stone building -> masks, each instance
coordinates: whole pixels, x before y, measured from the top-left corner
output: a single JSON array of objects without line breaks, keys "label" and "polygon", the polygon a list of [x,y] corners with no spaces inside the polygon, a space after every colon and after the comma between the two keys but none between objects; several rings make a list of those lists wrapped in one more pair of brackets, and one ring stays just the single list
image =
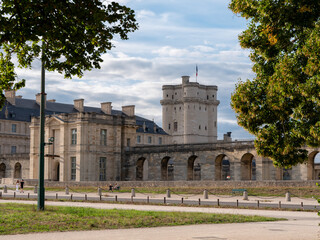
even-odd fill
[{"label": "stone building", "polygon": [[211,143],[217,141],[217,109],[219,102],[217,99],[217,86],[212,86],[202,85],[196,82],[189,82],[189,76],[182,76],[182,84],[176,85],[165,85],[162,87],[163,93],[163,98],[160,102],[162,106],[162,126],[165,131],[172,136],[172,142],[176,144],[203,143]]},{"label": "stone building", "polygon": [[[163,129],[152,121],[135,115],[135,105],[123,106],[121,111],[112,109],[112,102],[102,102],[100,107],[85,107],[83,99],[76,99],[73,104],[58,103],[54,100],[45,100],[45,137],[46,141],[45,152],[45,180],[69,182],[90,181],[207,181],[258,181],[281,180],[298,180],[302,181],[320,179],[320,166],[314,160],[320,149],[307,148],[309,154],[307,163],[295,166],[291,169],[278,169],[274,167],[271,160],[258,156],[252,141],[242,141],[232,140],[231,133],[225,134],[223,140],[217,140],[217,108],[219,104],[217,97],[217,87],[202,85],[196,82],[190,82],[188,76],[182,76],[182,85],[163,85],[163,98],[161,102],[163,114]],[[25,99],[20,96],[16,96],[14,91],[7,91],[5,105],[0,112],[0,178],[2,183],[12,183],[16,178],[34,179],[38,178],[39,144],[39,122],[40,94],[36,95],[36,99]]]},{"label": "stone building", "polygon": [[[121,111],[112,109],[111,102],[102,103],[100,108],[84,106],[84,99],[76,99],[73,104],[58,103],[54,100],[46,100],[45,113],[46,117],[45,132],[45,138],[53,140],[52,144],[45,147],[45,180],[74,181],[93,181],[120,180],[122,173],[122,155],[126,149],[136,145],[157,145],[168,144],[170,139],[163,129],[152,121],[135,115],[135,105],[123,106]],[[15,91],[7,91],[5,107],[0,111],[0,179],[12,181],[13,178],[27,178],[34,179],[38,177],[39,143],[39,122],[40,94],[36,95],[36,100],[25,99],[20,96],[15,96]]]}]

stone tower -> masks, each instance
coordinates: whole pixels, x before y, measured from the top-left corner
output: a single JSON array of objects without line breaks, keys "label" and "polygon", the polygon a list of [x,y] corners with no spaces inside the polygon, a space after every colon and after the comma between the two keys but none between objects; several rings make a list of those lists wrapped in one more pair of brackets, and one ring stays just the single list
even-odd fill
[{"label": "stone tower", "polygon": [[168,134],[172,136],[172,142],[175,144],[202,143],[211,143],[217,141],[217,108],[220,102],[217,99],[217,86],[210,86],[202,85],[196,82],[189,82],[189,76],[182,76],[182,84],[176,85],[165,85],[162,87],[163,93],[163,98],[160,102],[162,106],[162,127]]}]

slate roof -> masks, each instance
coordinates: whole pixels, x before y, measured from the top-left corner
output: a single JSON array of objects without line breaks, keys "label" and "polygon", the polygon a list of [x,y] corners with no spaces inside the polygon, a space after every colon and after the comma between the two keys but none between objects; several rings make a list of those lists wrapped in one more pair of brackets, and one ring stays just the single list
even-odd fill
[{"label": "slate roof", "polygon": [[[30,122],[32,117],[40,115],[40,105],[36,101],[36,100],[20,98],[15,98],[15,106],[6,101],[4,106],[0,112],[0,119],[17,121]],[[75,109],[73,104],[67,104],[47,101],[46,104],[45,115],[49,115],[65,113],[74,113],[79,112]],[[167,134],[164,130],[151,120],[146,119],[136,115],[136,124],[140,126],[137,130],[137,132],[153,133],[158,134]],[[103,114],[100,108],[84,106],[84,112],[91,112]],[[117,110],[112,110],[111,115],[126,116],[126,114],[121,111]],[[146,126],[146,131],[143,130],[143,126],[144,122]],[[5,114],[7,110],[8,116],[6,119]]]}]

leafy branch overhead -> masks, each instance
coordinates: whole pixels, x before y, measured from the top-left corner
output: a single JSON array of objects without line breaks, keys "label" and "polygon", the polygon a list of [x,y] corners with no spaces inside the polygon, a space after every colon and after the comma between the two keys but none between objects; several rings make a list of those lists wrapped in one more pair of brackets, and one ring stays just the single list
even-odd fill
[{"label": "leafy branch overhead", "polygon": [[[24,80],[17,83],[17,77],[15,73],[12,58],[16,57],[20,68],[30,68],[34,59],[41,57],[45,64],[45,69],[51,71],[57,71],[64,74],[67,79],[74,75],[81,77],[84,71],[99,68],[102,61],[101,55],[105,53],[113,47],[112,40],[115,35],[119,35],[122,40],[128,40],[128,33],[135,31],[138,27],[135,17],[134,11],[127,7],[115,2],[111,2],[106,5],[104,1],[94,0],[68,0],[64,1],[58,0],[52,0],[48,1],[36,0],[29,1],[23,0],[5,0],[0,2],[0,44],[2,52],[0,55],[0,88],[2,96],[0,106],[2,106],[4,101],[3,90],[13,88],[18,89],[24,85]],[[40,54],[44,48],[43,55]]]},{"label": "leafy branch overhead", "polygon": [[260,155],[271,158],[276,166],[289,167],[307,161],[306,145],[313,147],[320,146],[320,16],[320,0],[232,0],[229,7],[233,12],[248,20],[247,29],[239,35],[241,47],[251,50],[250,58],[254,64],[252,68],[256,75],[255,79],[237,83],[236,89],[232,95],[231,104],[237,115],[238,123],[256,137],[255,144],[257,150]]}]

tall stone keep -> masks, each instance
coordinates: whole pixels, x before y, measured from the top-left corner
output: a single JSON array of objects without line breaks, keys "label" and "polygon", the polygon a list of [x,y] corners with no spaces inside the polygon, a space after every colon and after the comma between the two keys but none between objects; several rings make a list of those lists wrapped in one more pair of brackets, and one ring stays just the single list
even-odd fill
[{"label": "tall stone keep", "polygon": [[217,99],[217,86],[211,86],[202,85],[197,82],[189,82],[190,76],[182,76],[182,84],[176,85],[165,85],[162,87],[163,93],[163,98],[160,102],[162,106],[162,127],[168,134],[172,136],[172,143],[177,144],[200,143],[211,143],[217,141],[217,108],[220,102]]}]

